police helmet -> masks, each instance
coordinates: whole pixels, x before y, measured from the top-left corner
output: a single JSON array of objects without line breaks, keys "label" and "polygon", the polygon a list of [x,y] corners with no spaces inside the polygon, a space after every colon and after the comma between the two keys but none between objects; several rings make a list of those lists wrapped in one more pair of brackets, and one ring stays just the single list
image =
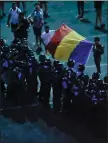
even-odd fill
[{"label": "police helmet", "polygon": [[5,44],[5,42],[3,38],[0,38],[0,47],[4,46]]},{"label": "police helmet", "polygon": [[98,79],[97,83],[99,84],[103,84],[103,80],[99,79]]},{"label": "police helmet", "polygon": [[32,58],[30,59],[35,60],[35,57],[33,55],[29,57]]},{"label": "police helmet", "polygon": [[99,89],[103,88],[103,80],[99,79],[97,81],[98,88],[101,88]]},{"label": "police helmet", "polygon": [[28,61],[34,62],[33,61],[36,59],[33,57],[28,57]]},{"label": "police helmet", "polygon": [[74,67],[75,61],[73,59],[69,59],[67,63],[67,66],[70,67]]},{"label": "police helmet", "polygon": [[108,83],[108,76],[105,76],[104,78],[104,82],[107,83]]},{"label": "police helmet", "polygon": [[39,61],[41,62],[45,62],[46,58],[47,57],[43,54],[42,53],[39,57]]},{"label": "police helmet", "polygon": [[89,79],[89,85],[93,84],[93,80],[91,79]]},{"label": "police helmet", "polygon": [[44,65],[48,66],[49,65],[49,61],[48,63],[47,58],[44,62]]},{"label": "police helmet", "polygon": [[95,37],[94,39],[95,43],[96,41],[100,41],[100,38],[99,37]]},{"label": "police helmet", "polygon": [[9,46],[5,45],[3,48],[4,55],[5,54],[7,53],[10,52]]},{"label": "police helmet", "polygon": [[46,59],[46,60],[48,64],[48,66],[51,66],[51,60],[50,59]]},{"label": "police helmet", "polygon": [[53,65],[54,67],[58,67],[57,66],[60,62],[58,60],[54,60]]},{"label": "police helmet", "polygon": [[83,71],[85,70],[85,66],[83,64],[79,64],[78,67],[78,71],[84,72]]},{"label": "police helmet", "polygon": [[108,84],[106,82],[104,85],[104,90],[108,90]]},{"label": "police helmet", "polygon": [[101,74],[97,72],[96,74],[95,71],[92,75],[92,79],[97,79],[95,80],[99,79],[100,75]]},{"label": "police helmet", "polygon": [[58,63],[57,65],[57,69],[60,70],[64,69],[63,68],[63,64],[62,63]]}]

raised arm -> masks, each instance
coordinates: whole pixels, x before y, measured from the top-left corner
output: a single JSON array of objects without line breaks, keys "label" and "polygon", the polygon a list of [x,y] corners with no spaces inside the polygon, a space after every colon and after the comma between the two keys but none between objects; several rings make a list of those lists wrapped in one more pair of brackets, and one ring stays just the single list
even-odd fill
[{"label": "raised arm", "polygon": [[34,10],[27,18],[29,22],[29,23],[33,24],[34,11],[36,10]]}]

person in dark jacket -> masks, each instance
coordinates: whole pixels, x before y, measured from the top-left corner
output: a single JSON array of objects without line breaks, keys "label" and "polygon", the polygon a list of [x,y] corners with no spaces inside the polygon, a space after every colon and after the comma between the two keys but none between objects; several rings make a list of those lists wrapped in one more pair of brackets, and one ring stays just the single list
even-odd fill
[{"label": "person in dark jacket", "polygon": [[97,70],[98,73],[101,73],[100,64],[101,60],[101,56],[104,52],[104,48],[103,45],[100,44],[100,38],[99,37],[95,37],[94,40],[95,44],[94,42],[93,47],[94,59]]},{"label": "person in dark jacket", "polygon": [[53,105],[54,113],[59,113],[61,109],[61,104],[62,90],[62,84],[63,70],[63,65],[61,63],[57,63],[56,66],[54,63],[54,68],[52,70],[52,81],[53,95]]},{"label": "person in dark jacket", "polygon": [[51,62],[50,61],[46,59],[43,63],[42,61],[42,64],[40,64],[38,72],[39,77],[40,81],[41,86],[40,84],[39,100],[41,102],[47,107],[49,108],[50,107],[49,103],[50,95],[51,88],[51,84],[52,78],[51,80],[52,75],[51,66]]},{"label": "person in dark jacket", "polygon": [[67,63],[67,68],[65,69],[62,81],[62,85],[63,91],[62,90],[63,94],[62,100],[63,104],[62,102],[63,107],[62,108],[62,112],[64,112],[66,114],[70,114],[71,112],[71,108],[72,104],[71,99],[72,101],[72,95],[71,91],[72,87],[75,82],[76,78],[76,72],[74,71],[74,67],[75,61],[71,59],[69,59]]},{"label": "person in dark jacket", "polygon": [[19,14],[19,24],[16,30],[17,30],[17,38],[21,39],[26,38],[27,40],[28,36],[28,33],[29,23],[27,19],[25,17],[23,12],[22,12],[20,13]]}]

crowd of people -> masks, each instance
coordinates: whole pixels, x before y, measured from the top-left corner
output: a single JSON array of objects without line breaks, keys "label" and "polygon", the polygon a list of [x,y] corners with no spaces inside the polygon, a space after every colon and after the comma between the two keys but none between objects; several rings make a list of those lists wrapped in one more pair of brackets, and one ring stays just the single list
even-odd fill
[{"label": "crowd of people", "polygon": [[[26,15],[27,12],[26,7],[26,3],[24,2],[22,2],[23,7],[23,11],[21,11],[20,6],[20,2],[12,2],[12,6],[9,11],[7,21],[7,27],[11,27],[11,31],[13,34],[14,38],[13,42],[16,42],[17,37],[18,38],[22,39],[23,38],[27,38],[28,40],[28,30],[30,26],[31,25],[32,25],[34,34],[36,38],[35,37],[36,41],[36,47],[39,46],[41,46],[41,37],[42,27],[45,23],[46,25],[45,19],[49,17],[48,13],[47,2],[42,2],[42,1],[40,2],[35,4],[34,7],[35,7],[32,12],[27,18]],[[6,15],[4,11],[4,2],[0,2],[0,6],[2,11],[2,15],[1,16],[2,18]]]},{"label": "crowd of people", "polygon": [[[46,42],[48,42],[48,38],[49,40],[51,36],[52,38],[51,31],[48,25],[45,26],[45,32],[42,33],[42,28],[45,23],[46,25],[45,18],[49,18],[47,6],[47,2],[40,2],[35,4],[34,7],[35,7],[33,11],[27,18],[25,17],[26,7],[25,2],[22,2],[24,12],[21,12],[20,8],[20,2],[15,3],[14,1],[12,4],[12,8],[10,8],[8,17],[7,22],[7,26],[10,27],[11,25],[11,30],[13,33],[14,38],[13,42],[16,43],[17,43],[17,39],[21,39],[24,38],[28,39],[28,31],[30,26],[32,25],[34,34],[35,35],[36,45],[36,49],[41,50],[42,44],[45,46],[45,52],[46,50]],[[96,43],[94,46],[93,50],[94,54],[94,58],[95,64],[97,68],[97,72],[101,73],[100,65],[101,57],[101,56],[104,52],[104,48],[100,43],[100,38],[95,39]],[[101,18],[102,2],[96,2],[96,1],[94,2],[96,10],[98,14],[97,14],[98,16],[96,20],[96,24],[95,26],[97,29],[98,25],[98,19],[100,20],[100,24],[102,28],[103,26],[103,25],[101,21]],[[83,18],[84,14],[84,1],[79,1],[77,2],[78,8],[78,16],[76,17],[80,18],[80,21]]]},{"label": "crowd of people", "polygon": [[[102,9],[103,1],[94,1],[94,7],[96,11],[96,14],[95,27],[93,28],[98,29],[103,29],[105,26],[105,24],[103,24],[102,15]],[[77,17],[78,18],[81,20],[83,20],[84,16],[84,6],[86,1],[77,1],[78,14]]]},{"label": "crowd of people", "polygon": [[1,63],[1,77],[2,93],[2,98],[5,99],[13,100],[16,105],[20,105],[29,104],[36,97],[38,101],[40,101],[45,107],[50,108],[50,104],[49,104],[51,89],[53,90],[53,111],[56,113],[63,112],[68,113],[74,111],[72,110],[77,111],[83,113],[84,111],[88,110],[89,105],[91,106],[92,104],[96,106],[107,102],[108,86],[108,76],[105,76],[103,81],[100,78],[100,74],[98,73],[93,73],[92,78],[88,78],[90,77],[84,73],[85,67],[83,64],[79,64],[76,72],[74,69],[75,61],[71,59],[68,60],[66,64],[67,66],[64,65],[55,59],[52,61],[43,54],[40,54],[39,59],[35,59],[34,53],[33,53],[31,49],[28,45],[26,39],[24,39],[16,44],[12,43],[11,45],[5,45],[4,41],[2,38],[0,41]]},{"label": "crowd of people", "polygon": [[[36,47],[39,46],[41,47],[41,38],[42,28],[45,23],[46,25],[45,19],[48,18],[49,18],[48,12],[48,8],[47,3],[46,1],[41,1],[37,2],[34,6],[34,8],[30,15],[26,17],[27,10],[26,8],[26,4],[23,0],[22,2],[18,1],[16,2],[12,2],[12,6],[9,11],[7,22],[7,25],[9,28],[11,24],[11,31],[13,32],[14,36],[14,40],[16,40],[16,37],[24,38],[28,38],[28,32],[29,25],[32,25],[34,34],[36,38]],[[103,1],[94,1],[94,7],[96,11],[95,29],[99,29],[99,30],[104,28],[105,26],[105,24],[103,24],[102,17],[102,9]],[[85,1],[77,1],[77,7],[78,13],[77,18],[81,20],[85,19],[84,18],[84,9]],[[4,8],[4,1],[0,2],[1,14],[1,16],[2,18],[6,16]],[[21,3],[22,3],[23,9],[23,10],[21,13],[20,4]],[[23,29],[23,31],[25,34],[24,33],[22,37],[22,34],[21,29]],[[21,15],[23,15],[22,17],[21,19]],[[28,27],[27,25],[28,22]],[[25,22],[26,20],[26,24]]]},{"label": "crowd of people", "polygon": [[[63,112],[68,114],[74,112],[82,114],[87,114],[89,110],[92,106],[96,106],[105,105],[102,107],[106,107],[107,103],[108,78],[106,75],[102,81],[100,78],[100,72],[101,74],[100,66],[101,56],[104,52],[103,46],[99,43],[100,39],[95,37],[95,43],[93,49],[94,54],[94,58],[97,69],[97,73],[93,73],[92,78],[88,78],[90,77],[84,73],[85,69],[85,65],[79,63],[77,71],[74,70],[75,61],[73,59],[69,59],[66,64],[67,66],[64,65],[60,62],[54,59],[50,60],[44,54],[40,54],[39,59],[35,59],[34,54],[31,49],[28,45],[28,30],[31,24],[33,27],[33,31],[36,38],[36,46],[41,48],[41,44],[44,43],[44,32],[42,35],[42,26],[46,23],[44,17],[49,18],[47,6],[47,2],[42,2],[35,4],[35,8],[30,16],[29,15],[26,19],[25,15],[26,11],[26,7],[25,2],[22,2],[23,6],[23,12],[21,12],[19,4],[14,2],[11,9],[10,9],[7,21],[7,26],[10,27],[10,25],[14,36],[14,40],[10,45],[6,45],[3,39],[0,39],[1,64],[1,73],[2,99],[4,100],[6,99],[13,100],[16,105],[21,105],[28,104],[34,100],[34,97],[45,106],[50,108],[50,104],[49,104],[51,89],[53,90],[53,109],[54,113],[58,113]],[[82,13],[78,10],[78,17],[83,19],[84,11],[84,1],[82,4],[82,9],[78,3],[78,8],[82,10]],[[95,29],[97,27],[99,17],[101,26],[103,26],[101,22],[101,13],[100,8],[97,12],[97,19]],[[49,32],[49,26],[46,25],[45,33]],[[44,11],[40,8],[44,7]],[[5,13],[3,10],[3,16]]]}]

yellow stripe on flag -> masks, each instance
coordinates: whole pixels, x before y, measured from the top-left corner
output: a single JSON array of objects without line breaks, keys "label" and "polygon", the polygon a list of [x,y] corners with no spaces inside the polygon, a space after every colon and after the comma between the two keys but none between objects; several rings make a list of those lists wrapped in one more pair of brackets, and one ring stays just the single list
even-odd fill
[{"label": "yellow stripe on flag", "polygon": [[71,53],[81,41],[87,39],[76,32],[72,30],[72,31],[67,34],[61,41],[58,47],[57,48],[55,53],[54,56],[57,60],[61,60],[64,61],[68,60]]}]

